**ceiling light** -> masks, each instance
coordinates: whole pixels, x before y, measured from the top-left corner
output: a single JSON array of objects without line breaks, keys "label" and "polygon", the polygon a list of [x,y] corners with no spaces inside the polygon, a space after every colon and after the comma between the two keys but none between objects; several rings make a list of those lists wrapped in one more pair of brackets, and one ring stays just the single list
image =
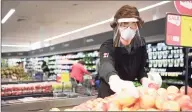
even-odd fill
[{"label": "ceiling light", "polygon": [[34,45],[41,44],[39,40],[38,42],[33,43],[32,45]]},{"label": "ceiling light", "polygon": [[170,2],[172,1],[163,1],[158,3],[157,3],[143,8],[139,9],[139,12],[145,11],[156,7]]},{"label": "ceiling light", "polygon": [[91,28],[102,24],[108,23],[108,22],[113,20],[113,18],[110,19],[96,23],[97,24],[88,25],[90,26],[83,27],[79,29],[69,32],[56,36],[49,38],[43,41],[48,41],[52,40],[65,36],[78,32]]},{"label": "ceiling light", "polygon": [[15,9],[11,9],[2,20],[1,23],[4,24],[10,17],[15,11]]},{"label": "ceiling light", "polygon": [[36,42],[30,45],[31,50],[33,50],[41,48],[41,42],[39,41],[37,42]]},{"label": "ceiling light", "polygon": [[[80,32],[80,31],[88,29],[93,27],[107,23],[113,20],[113,18],[109,18],[111,19],[108,19],[104,21],[99,22],[85,27],[83,27],[79,29],[72,31],[59,35],[43,40],[45,41],[49,41],[59,38],[69,35],[75,33]],[[152,5],[150,5],[146,7],[139,9],[139,12],[142,12],[156,7],[170,2],[172,1],[163,1]]]},{"label": "ceiling light", "polygon": [[2,45],[2,47],[31,47],[28,45]]}]

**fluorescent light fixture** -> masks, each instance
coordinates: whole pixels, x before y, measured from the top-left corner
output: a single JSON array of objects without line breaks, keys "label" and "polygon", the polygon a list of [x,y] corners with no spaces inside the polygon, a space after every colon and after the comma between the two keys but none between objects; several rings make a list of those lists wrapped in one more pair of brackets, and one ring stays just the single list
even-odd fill
[{"label": "fluorescent light fixture", "polygon": [[36,42],[31,45],[35,45],[40,44],[40,41]]},{"label": "fluorescent light fixture", "polygon": [[31,50],[35,50],[36,49],[41,48],[41,42],[39,41],[37,42],[36,42],[30,45]]},{"label": "fluorescent light fixture", "polygon": [[31,47],[28,45],[2,45],[2,47]]},{"label": "fluorescent light fixture", "polygon": [[138,12],[142,12],[156,7],[170,2],[172,1],[163,1],[158,3],[142,8],[138,10],[140,11]]},{"label": "fluorescent light fixture", "polygon": [[57,36],[55,36],[45,40],[43,41],[48,41],[52,40],[65,36],[75,33],[88,29],[93,27],[107,23],[113,20],[113,18],[110,18],[110,19],[96,23],[96,24],[89,25],[85,27],[83,27],[79,29],[65,33]]},{"label": "fluorescent light fixture", "polygon": [[2,20],[1,23],[4,24],[11,16],[15,11],[15,9],[11,9]]},{"label": "fluorescent light fixture", "polygon": [[44,43],[44,47],[47,47],[51,45],[48,43]]},{"label": "fluorescent light fixture", "polygon": [[[59,35],[49,38],[43,41],[49,41],[59,38],[69,35],[75,33],[88,29],[93,27],[107,23],[114,20],[112,19],[114,18],[111,18],[106,20],[90,25],[89,25],[85,27],[83,27],[79,29],[72,31]],[[172,1],[163,1],[152,5],[150,5],[146,7],[139,9],[139,12],[142,12],[156,7],[170,2]]]}]

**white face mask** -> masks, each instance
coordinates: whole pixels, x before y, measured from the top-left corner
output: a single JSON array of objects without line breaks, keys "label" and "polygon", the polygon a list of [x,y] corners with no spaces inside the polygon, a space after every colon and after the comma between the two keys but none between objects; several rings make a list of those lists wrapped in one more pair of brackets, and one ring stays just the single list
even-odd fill
[{"label": "white face mask", "polygon": [[136,30],[134,30],[129,27],[125,29],[123,28],[119,28],[121,36],[124,40],[132,40],[134,37],[136,33]]}]

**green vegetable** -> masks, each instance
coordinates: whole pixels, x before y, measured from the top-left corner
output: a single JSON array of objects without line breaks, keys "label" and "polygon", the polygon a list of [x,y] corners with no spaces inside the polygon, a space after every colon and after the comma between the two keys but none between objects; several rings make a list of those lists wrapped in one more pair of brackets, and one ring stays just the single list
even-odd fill
[{"label": "green vegetable", "polygon": [[132,82],[134,83],[135,87],[141,86],[140,82],[136,81]]},{"label": "green vegetable", "polygon": [[162,83],[161,88],[165,88],[165,89],[169,86],[165,83]]}]

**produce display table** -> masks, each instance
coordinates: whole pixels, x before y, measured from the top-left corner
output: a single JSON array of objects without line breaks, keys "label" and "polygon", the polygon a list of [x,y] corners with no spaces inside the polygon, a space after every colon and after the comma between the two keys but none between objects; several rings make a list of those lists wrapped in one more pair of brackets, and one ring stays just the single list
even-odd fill
[{"label": "produce display table", "polygon": [[38,112],[36,111],[47,111],[52,108],[60,108],[64,110],[67,106],[68,109],[68,107],[72,107],[80,104],[86,101],[97,97],[95,96],[90,96],[86,97],[70,98],[56,98],[48,100],[44,100],[31,102],[25,103],[6,104],[1,106],[2,111],[5,112],[21,112],[34,111]]}]

